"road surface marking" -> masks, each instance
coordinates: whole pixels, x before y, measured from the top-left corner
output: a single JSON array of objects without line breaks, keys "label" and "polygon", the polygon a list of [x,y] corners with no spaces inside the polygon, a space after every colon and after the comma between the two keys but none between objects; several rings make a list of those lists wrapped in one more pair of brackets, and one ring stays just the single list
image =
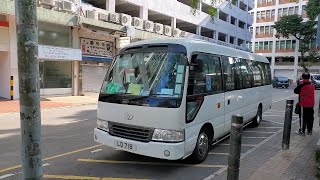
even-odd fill
[{"label": "road surface marking", "polygon": [[253,139],[257,138],[258,139],[259,138],[264,139],[265,138],[269,138],[267,137],[256,137],[246,136],[241,137],[244,138],[249,138],[247,139],[252,138]]},{"label": "road surface marking", "polygon": [[[22,171],[17,171],[19,172],[16,172],[8,174],[1,176],[0,175],[0,180],[3,179],[7,178],[8,177],[14,176],[20,174],[22,174]],[[43,167],[49,166],[51,164],[46,163],[42,165],[44,166]]]},{"label": "road surface marking", "polygon": [[272,103],[280,102],[281,101],[289,99],[294,97],[298,97],[298,95],[291,95],[293,96],[289,96],[284,98],[275,99],[277,100],[272,100]]},{"label": "road surface marking", "polygon": [[218,165],[200,164],[188,164],[170,163],[153,162],[149,162],[131,161],[124,161],[108,160],[104,160],[86,159],[78,159],[77,161],[83,162],[94,163],[101,163],[118,164],[126,164],[143,165],[148,165],[165,166],[180,166],[191,167],[208,168],[222,168],[226,166],[224,165]]},{"label": "road surface marking", "polygon": [[229,155],[229,153],[220,153],[210,152],[207,154],[212,155]]},{"label": "road surface marking", "polygon": [[281,127],[277,126],[279,127],[255,127],[260,129],[264,128],[266,129],[279,128],[283,128]]},{"label": "road surface marking", "polygon": [[264,120],[260,123],[271,123],[274,124],[272,123],[277,124],[283,125],[283,123],[269,120]]},{"label": "road surface marking", "polygon": [[[249,144],[241,144],[241,146],[255,147],[257,145]],[[220,143],[222,144],[218,144],[216,145],[228,146],[231,144],[224,143]]]},{"label": "road surface marking", "polygon": [[277,132],[271,132],[257,131],[243,131],[243,133],[263,133],[272,134]]},{"label": "road surface marking", "polygon": [[94,150],[91,151],[92,154],[102,151],[102,148]]},{"label": "road surface marking", "polygon": [[[271,139],[276,136],[284,130],[282,129],[279,130],[275,133],[270,136],[266,139],[265,139],[258,144],[256,146],[249,150],[245,153],[241,155],[240,159],[243,159],[244,158],[253,152],[264,144]],[[203,180],[210,180],[214,178],[215,176],[220,174],[227,170],[227,165],[226,167],[222,168],[219,170],[215,172]],[[297,119],[296,119],[291,123],[294,123],[299,120]]]},{"label": "road surface marking", "polygon": [[8,174],[0,176],[0,179],[4,179],[15,175],[16,174]]},{"label": "road surface marking", "polygon": [[89,147],[76,150],[72,151],[57,155],[46,158],[43,160],[45,161],[58,158],[61,157],[73,154],[84,151],[92,149],[103,146],[100,144],[101,145],[97,145]]},{"label": "road surface marking", "polygon": [[[100,147],[103,145],[100,144],[98,145],[97,145],[89,147],[76,150],[72,151],[57,155],[53,156],[43,159],[43,161],[51,160],[54,159],[65,156],[73,154],[84,151]],[[17,166],[8,167],[10,168],[1,169],[0,172],[1,173],[12,170],[22,167],[21,165],[15,165]]]},{"label": "road surface marking", "polygon": [[44,175],[43,178],[53,179],[57,179],[74,180],[147,180],[145,179],[128,178],[116,178],[100,177],[85,176],[81,176],[65,175]]}]

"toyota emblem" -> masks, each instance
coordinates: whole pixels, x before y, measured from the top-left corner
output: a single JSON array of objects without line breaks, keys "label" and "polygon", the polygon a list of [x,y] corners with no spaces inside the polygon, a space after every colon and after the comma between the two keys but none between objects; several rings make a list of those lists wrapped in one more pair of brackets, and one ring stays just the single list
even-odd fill
[{"label": "toyota emblem", "polygon": [[133,119],[133,115],[126,113],[125,116],[125,120],[132,120]]}]

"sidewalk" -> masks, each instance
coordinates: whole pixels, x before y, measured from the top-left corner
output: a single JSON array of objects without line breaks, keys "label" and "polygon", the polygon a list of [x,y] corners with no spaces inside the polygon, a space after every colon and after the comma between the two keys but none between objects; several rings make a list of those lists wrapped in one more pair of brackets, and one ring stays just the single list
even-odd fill
[{"label": "sidewalk", "polygon": [[[87,94],[84,96],[66,96],[46,97],[41,97],[41,109],[59,108],[64,107],[69,107],[82,105],[93,104],[97,104],[98,97],[98,93],[89,93],[91,94]],[[20,111],[19,104],[19,100],[1,100],[0,103],[0,114],[3,113],[13,113],[18,112]]]},{"label": "sidewalk", "polygon": [[[243,180],[313,180],[320,179],[316,177],[315,160],[315,153],[318,141],[320,137],[319,119],[316,111],[315,115],[314,128],[312,136],[307,135],[303,136],[297,135],[293,133],[298,129],[298,124],[293,124],[291,131],[291,135],[290,146],[289,150],[281,150],[282,140],[282,132],[278,134],[271,140],[267,143],[256,149],[255,152],[246,157],[242,157],[240,164],[240,179]],[[222,180],[227,179],[227,172],[225,171],[218,175],[211,178],[217,180]]]}]

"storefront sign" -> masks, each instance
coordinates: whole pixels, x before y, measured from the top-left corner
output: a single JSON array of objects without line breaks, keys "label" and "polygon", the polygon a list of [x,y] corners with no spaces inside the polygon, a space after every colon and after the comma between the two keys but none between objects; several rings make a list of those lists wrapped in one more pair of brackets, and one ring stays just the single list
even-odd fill
[{"label": "storefront sign", "polygon": [[116,47],[117,49],[122,48],[127,45],[131,43],[131,38],[129,37],[120,37],[116,39]]},{"label": "storefront sign", "polygon": [[105,41],[97,40],[82,38],[81,41],[81,46],[82,54],[85,55],[97,56],[106,57],[113,57],[113,49],[114,43]]},{"label": "storefront sign", "polygon": [[45,59],[56,60],[77,61],[81,61],[82,59],[82,54],[80,49],[67,48],[50,46],[39,45],[38,48],[38,59]]}]

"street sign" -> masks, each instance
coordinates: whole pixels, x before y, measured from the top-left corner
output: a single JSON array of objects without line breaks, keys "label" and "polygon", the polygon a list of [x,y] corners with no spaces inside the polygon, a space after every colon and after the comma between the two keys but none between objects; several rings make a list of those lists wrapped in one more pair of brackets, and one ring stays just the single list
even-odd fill
[{"label": "street sign", "polygon": [[120,37],[116,39],[116,47],[117,49],[122,48],[127,45],[131,43],[131,37]]}]

